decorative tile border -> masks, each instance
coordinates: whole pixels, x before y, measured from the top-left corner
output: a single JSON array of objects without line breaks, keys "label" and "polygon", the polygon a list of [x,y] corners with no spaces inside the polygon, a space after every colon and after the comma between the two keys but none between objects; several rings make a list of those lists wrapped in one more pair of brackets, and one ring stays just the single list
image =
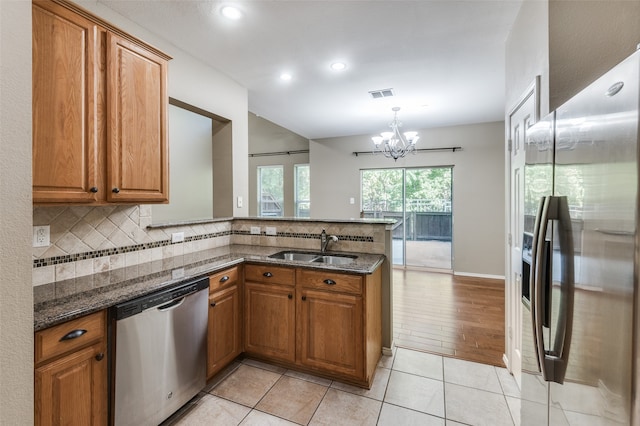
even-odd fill
[{"label": "decorative tile border", "polygon": [[[167,246],[172,244],[170,239],[148,243],[144,243],[121,247],[86,252],[61,256],[38,259],[34,259],[33,264],[33,268],[37,268],[95,258],[133,252],[160,247]],[[250,231],[238,230],[203,234],[185,237],[184,242],[189,242],[212,238],[234,235],[266,236],[307,239],[319,239],[319,234],[285,232],[277,232],[276,235],[267,235],[265,231],[258,234],[251,234]],[[337,235],[338,239],[342,241],[373,243],[374,239],[370,236]]]},{"label": "decorative tile border", "polygon": [[[38,259],[34,259],[33,264],[33,268],[37,268],[89,259],[97,258],[101,257],[127,253],[171,245],[171,239],[139,244],[115,248],[112,248],[81,253]],[[222,231],[224,232],[211,233],[185,237],[183,242],[188,242],[231,235],[232,231]]]}]

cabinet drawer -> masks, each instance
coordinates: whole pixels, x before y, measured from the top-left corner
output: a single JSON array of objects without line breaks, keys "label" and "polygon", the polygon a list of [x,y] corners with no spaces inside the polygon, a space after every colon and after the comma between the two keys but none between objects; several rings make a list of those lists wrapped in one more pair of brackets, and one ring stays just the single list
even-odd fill
[{"label": "cabinet drawer", "polygon": [[295,285],[295,269],[268,265],[245,265],[245,281],[280,284],[287,285]]},{"label": "cabinet drawer", "polygon": [[101,311],[96,313],[72,320],[35,333],[35,362],[36,364],[96,342],[104,338],[105,334],[105,311]]},{"label": "cabinet drawer", "polygon": [[231,268],[227,269],[214,274],[209,277],[209,289],[210,293],[215,291],[221,288],[237,283],[238,277],[238,266]]},{"label": "cabinet drawer", "polygon": [[299,269],[298,274],[298,280],[302,287],[320,290],[356,294],[362,294],[363,286],[363,280],[361,276],[313,270]]}]

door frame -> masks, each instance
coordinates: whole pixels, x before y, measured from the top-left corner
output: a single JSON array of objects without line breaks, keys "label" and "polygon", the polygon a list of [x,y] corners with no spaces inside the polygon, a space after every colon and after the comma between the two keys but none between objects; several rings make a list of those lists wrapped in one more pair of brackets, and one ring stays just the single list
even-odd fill
[{"label": "door frame", "polygon": [[540,119],[540,86],[541,76],[537,75],[507,114],[505,118],[505,213],[506,219],[505,224],[505,352],[503,360],[507,368],[514,376],[519,384],[520,364],[516,361],[517,355],[515,342],[521,341],[522,332],[520,328],[521,291],[516,285],[513,278],[512,260],[512,250],[514,238],[520,238],[511,234],[515,220],[511,205],[512,184],[511,180],[512,172],[512,137],[511,133],[512,125],[512,119],[522,106],[533,97],[534,105],[534,123]]}]

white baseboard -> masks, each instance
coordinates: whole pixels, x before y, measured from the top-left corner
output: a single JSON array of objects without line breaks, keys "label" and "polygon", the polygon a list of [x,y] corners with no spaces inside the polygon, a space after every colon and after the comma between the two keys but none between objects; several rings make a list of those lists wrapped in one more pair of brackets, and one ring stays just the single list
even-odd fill
[{"label": "white baseboard", "polygon": [[454,271],[453,275],[459,276],[463,276],[479,278],[493,279],[504,280],[506,276],[495,275],[485,274],[481,274],[462,272],[456,272]]},{"label": "white baseboard", "polygon": [[510,368],[509,360],[506,354],[503,354],[502,360],[506,367],[508,371],[512,373],[513,374],[511,371],[511,366]]}]

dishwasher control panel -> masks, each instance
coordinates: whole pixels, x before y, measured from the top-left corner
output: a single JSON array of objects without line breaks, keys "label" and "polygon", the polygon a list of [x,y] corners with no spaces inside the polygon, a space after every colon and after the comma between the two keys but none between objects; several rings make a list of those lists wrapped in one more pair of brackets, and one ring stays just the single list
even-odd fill
[{"label": "dishwasher control panel", "polygon": [[131,316],[153,307],[158,306],[189,295],[198,291],[208,288],[209,284],[208,276],[200,279],[179,284],[176,286],[134,299],[115,306],[115,315],[117,321]]}]

